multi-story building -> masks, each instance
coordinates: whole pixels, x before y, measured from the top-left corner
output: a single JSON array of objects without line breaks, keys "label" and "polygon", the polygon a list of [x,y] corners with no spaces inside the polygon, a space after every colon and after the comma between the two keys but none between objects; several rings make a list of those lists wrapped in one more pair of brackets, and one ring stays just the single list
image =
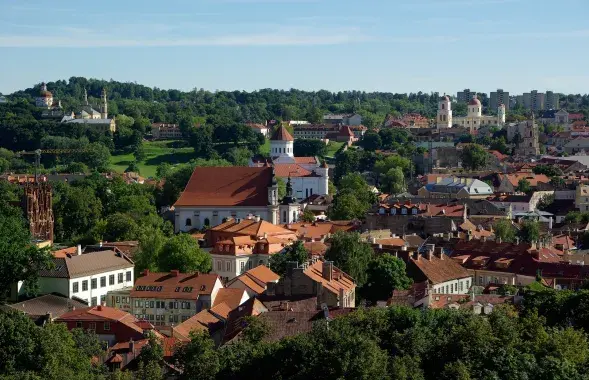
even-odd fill
[{"label": "multi-story building", "polygon": [[260,265],[268,265],[271,256],[280,252],[297,240],[296,234],[290,230],[264,221],[252,219],[238,220],[231,219],[207,231],[205,240],[208,246],[214,247],[210,253],[212,258],[213,272],[217,274],[225,281],[230,280]]},{"label": "multi-story building", "polygon": [[583,212],[588,211],[589,211],[589,185],[583,184],[579,184],[576,189],[575,198],[575,208]]},{"label": "multi-story building", "polygon": [[536,90],[532,90],[531,92],[523,94],[522,99],[524,108],[532,110],[541,110],[545,109],[545,94],[541,93]]},{"label": "multi-story building", "polygon": [[360,126],[362,123],[362,116],[358,114],[328,114],[323,116],[323,120],[326,124],[333,125],[339,125]]},{"label": "multi-story building", "polygon": [[495,91],[490,93],[490,97],[489,108],[492,109],[497,109],[501,104],[505,105],[505,110],[508,111],[510,107],[510,101],[509,92],[505,91],[502,89],[498,89]]},{"label": "multi-story building", "polygon": [[217,274],[188,273],[181,273],[176,270],[166,273],[151,273],[146,269],[137,279],[134,287],[128,290],[109,293],[107,300],[108,305],[124,310],[128,310],[137,318],[146,320],[155,325],[168,325],[177,324],[186,320],[202,310],[211,308],[219,291],[223,286]]},{"label": "multi-story building", "polygon": [[545,97],[545,109],[553,109],[555,110],[559,108],[559,94],[552,91],[547,91]]},{"label": "multi-story building", "polygon": [[434,183],[429,183],[418,190],[418,196],[426,198],[456,198],[460,199],[464,198],[471,199],[483,199],[493,194],[493,188],[481,180],[470,178],[456,178],[452,177],[446,178],[438,177]]},{"label": "multi-story building", "polygon": [[293,262],[288,262],[286,273],[277,283],[268,283],[266,293],[269,296],[284,296],[293,297],[302,296],[317,297],[317,308],[324,304],[329,307],[351,308],[355,307],[355,296],[356,284],[354,280],[340,269],[334,266],[332,262],[315,258],[307,262],[300,264]]},{"label": "multi-story building", "polygon": [[266,291],[268,283],[277,283],[281,277],[264,265],[260,265],[249,270],[229,281],[226,285],[227,288],[240,289],[244,289],[250,297],[258,296]]},{"label": "multi-story building", "polygon": [[476,92],[474,92],[469,89],[465,89],[462,91],[457,92],[457,101],[466,103],[470,101],[475,94],[476,96]]},{"label": "multi-story building", "polygon": [[153,123],[151,128],[152,132],[153,139],[182,139],[183,137],[182,132],[177,124],[159,123]]},{"label": "multi-story building", "polygon": [[[293,126],[294,139],[313,139],[324,140],[330,136],[337,135],[339,132],[345,125],[314,124],[302,124]],[[355,138],[359,139],[363,136],[367,129],[364,125],[348,125],[349,129],[353,132]]]},{"label": "multi-story building", "polygon": [[[53,268],[40,270],[38,280],[39,294],[58,293],[70,298],[76,298],[84,301],[88,304],[94,306],[104,302],[108,292],[132,286],[134,278],[134,263],[125,255],[118,251],[106,250],[87,253],[83,253],[79,250],[75,253],[53,258]],[[24,294],[25,284],[19,283],[19,294]]]}]

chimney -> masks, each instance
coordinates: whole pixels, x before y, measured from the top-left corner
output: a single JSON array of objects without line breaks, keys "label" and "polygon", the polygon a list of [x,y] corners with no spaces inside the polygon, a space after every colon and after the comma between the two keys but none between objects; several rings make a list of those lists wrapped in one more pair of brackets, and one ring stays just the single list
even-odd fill
[{"label": "chimney", "polygon": [[178,277],[179,275],[179,270],[171,270],[170,273],[173,277]]},{"label": "chimney", "polygon": [[343,303],[344,297],[344,290],[345,289],[341,288],[339,290],[339,305],[342,310],[345,306]]},{"label": "chimney", "polygon": [[261,221],[261,219],[259,215],[256,215],[254,220],[255,220],[256,223]]},{"label": "chimney", "polygon": [[130,339],[129,344],[129,353],[130,351],[131,355],[134,355],[135,353],[135,345],[133,339]]},{"label": "chimney", "polygon": [[516,244],[519,245],[520,243],[520,238],[518,237],[516,237]]},{"label": "chimney", "polygon": [[371,243],[374,244],[376,244],[377,240],[375,237],[372,237],[371,239]]},{"label": "chimney", "polygon": [[148,276],[150,272],[148,271],[150,270],[146,269],[141,273],[143,277],[144,276]]},{"label": "chimney", "polygon": [[549,222],[548,229],[551,230],[552,230],[553,226],[553,218],[551,217],[549,218]]},{"label": "chimney", "polygon": [[500,245],[502,242],[502,241],[501,237],[499,237],[498,236],[497,241]]},{"label": "chimney", "polygon": [[100,305],[97,305],[96,310],[98,311],[102,311],[102,304],[98,304]]},{"label": "chimney", "polygon": [[331,261],[323,261],[322,277],[328,281],[332,281],[333,277],[333,262]]},{"label": "chimney", "polygon": [[82,253],[82,248],[80,244],[78,244],[77,247],[77,255],[81,255]]}]

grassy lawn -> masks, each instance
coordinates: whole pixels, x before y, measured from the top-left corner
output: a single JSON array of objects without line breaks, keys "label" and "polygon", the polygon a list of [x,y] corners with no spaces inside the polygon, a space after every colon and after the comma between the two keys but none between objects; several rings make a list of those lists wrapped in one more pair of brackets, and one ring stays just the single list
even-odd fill
[{"label": "grassy lawn", "polygon": [[[189,162],[193,157],[193,149],[190,147],[182,147],[184,142],[171,140],[161,140],[163,141],[144,142],[146,157],[144,161],[137,163],[140,170],[140,174],[145,177],[151,177],[155,176],[157,166],[161,163],[166,162],[173,164]],[[132,152],[127,154],[113,155],[111,158],[111,166],[114,171],[119,172],[123,172],[134,159]]]},{"label": "grassy lawn", "polygon": [[269,155],[270,153],[270,140],[268,139],[266,139],[264,144],[261,146],[260,147],[260,153],[264,155]]},{"label": "grassy lawn", "polygon": [[342,142],[329,141],[327,148],[327,152],[326,156],[331,157],[333,157],[335,154],[340,148],[344,143]]}]

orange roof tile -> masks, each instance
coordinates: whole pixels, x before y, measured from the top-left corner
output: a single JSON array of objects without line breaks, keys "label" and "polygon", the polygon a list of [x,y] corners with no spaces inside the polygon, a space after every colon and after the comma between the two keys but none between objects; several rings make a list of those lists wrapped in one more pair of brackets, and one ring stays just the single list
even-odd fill
[{"label": "orange roof tile", "polygon": [[243,300],[248,298],[246,293],[244,289],[227,288],[223,288],[218,291],[214,301],[213,307],[221,304],[225,304],[229,307],[229,311],[235,309],[241,304]]},{"label": "orange roof tile", "polygon": [[278,177],[303,177],[314,176],[313,172],[310,171],[297,164],[274,164],[275,175]]},{"label": "orange roof tile", "polygon": [[340,269],[334,266],[333,267],[333,274],[331,282],[323,277],[323,269],[324,261],[318,260],[309,265],[303,272],[315,282],[321,282],[325,288],[338,295],[341,288],[345,291],[350,291],[356,287],[355,281],[350,276],[346,274]]},{"label": "orange roof tile", "polygon": [[280,126],[274,133],[271,138],[271,140],[278,141],[294,141],[294,139],[292,136],[284,126]]},{"label": "orange roof tile", "polygon": [[317,162],[316,158],[314,157],[294,157],[295,163],[298,164],[316,164]]},{"label": "orange roof tile", "polygon": [[218,275],[214,274],[188,273],[177,273],[173,271],[170,273],[148,273],[136,279],[134,288],[130,293],[131,297],[149,298],[168,299],[197,299],[201,294],[206,295],[210,295],[215,285],[219,279]]},{"label": "orange roof tile", "polygon": [[455,261],[442,253],[440,258],[435,255],[431,255],[431,258],[426,258],[421,256],[416,259],[412,257],[410,260],[423,274],[432,284],[437,284],[451,280],[456,279],[470,277],[468,271]]},{"label": "orange roof tile", "polygon": [[176,207],[181,206],[268,206],[268,189],[272,181],[272,168],[266,167],[261,168],[239,167],[196,167],[186,187],[175,204]]}]

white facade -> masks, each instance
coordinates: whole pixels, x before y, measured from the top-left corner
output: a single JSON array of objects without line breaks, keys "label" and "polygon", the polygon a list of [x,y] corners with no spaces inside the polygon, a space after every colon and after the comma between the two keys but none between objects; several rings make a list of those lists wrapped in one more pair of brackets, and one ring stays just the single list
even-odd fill
[{"label": "white facade", "polygon": [[438,284],[432,285],[432,293],[437,294],[468,294],[470,288],[473,284],[472,277],[463,277],[465,278],[456,279],[444,282]]},{"label": "white facade", "polygon": [[42,294],[49,294],[55,292],[71,298],[75,297],[84,300],[91,306],[97,305],[106,300],[106,296],[109,291],[114,291],[133,286],[134,280],[133,266],[132,265],[127,268],[115,270],[87,276],[73,278],[39,277],[38,280],[39,288]]},{"label": "white facade", "polygon": [[449,96],[444,96],[440,101],[438,106],[437,117],[437,129],[444,128],[451,128],[453,124],[452,121],[452,117],[451,102]]},{"label": "white facade", "polygon": [[228,255],[211,254],[212,262],[212,269],[211,273],[215,273],[225,280],[230,280],[240,275],[249,270],[261,265],[268,265],[269,263],[270,255],[264,254],[260,254],[236,255],[237,256]]},{"label": "white facade", "polygon": [[[294,158],[294,150],[293,145],[294,147],[294,141],[282,140],[270,140],[270,154],[272,157],[285,158]],[[293,160],[290,162],[294,162],[294,159]]]},{"label": "white facade", "polygon": [[501,126],[505,124],[506,109],[504,104],[500,104],[497,109],[497,116],[482,115],[482,106],[475,94],[473,98],[467,105],[467,117],[452,117],[451,109],[449,111],[450,103],[446,96],[439,103],[437,122],[439,128],[447,128],[453,125],[457,125],[471,130],[475,130],[483,126],[487,126],[494,125]]},{"label": "white facade", "polygon": [[176,232],[187,232],[194,229],[201,229],[207,226],[215,226],[223,222],[223,220],[228,218],[239,219],[245,219],[251,215],[260,217],[260,219],[276,224],[274,221],[277,217],[277,206],[259,207],[243,207],[239,206],[231,207],[207,207],[203,206],[193,207],[183,206],[176,208],[175,221]]}]

